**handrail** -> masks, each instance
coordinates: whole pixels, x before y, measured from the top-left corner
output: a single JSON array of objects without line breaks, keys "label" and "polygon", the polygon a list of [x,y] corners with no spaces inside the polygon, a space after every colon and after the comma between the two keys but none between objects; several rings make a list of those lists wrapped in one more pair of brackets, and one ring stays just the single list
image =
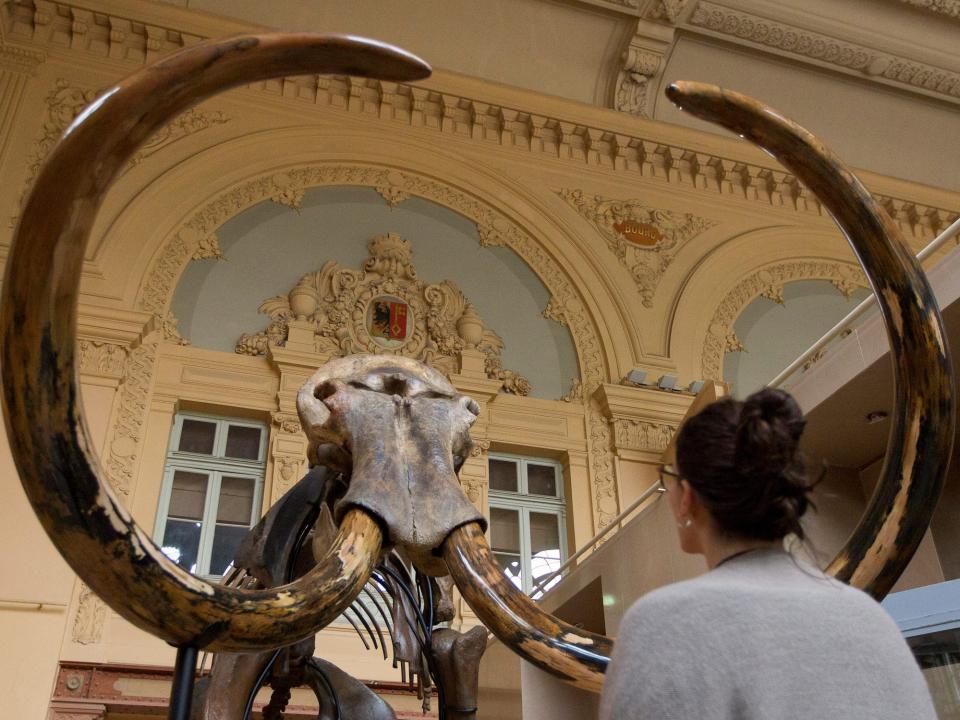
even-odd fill
[{"label": "handrail", "polygon": [[68,603],[60,602],[36,601],[32,601],[12,599],[4,599],[0,598],[0,605],[26,606],[29,609],[40,611],[51,608],[66,608]]},{"label": "handrail", "polygon": [[[790,376],[806,363],[818,352],[842,332],[876,303],[876,296],[872,294],[866,298],[807,350],[803,353],[768,383],[768,387],[778,387]],[[920,262],[924,261],[944,244],[947,240],[960,231],[960,218],[958,218],[939,235],[918,253],[917,257]]]},{"label": "handrail", "polygon": [[620,526],[625,518],[652,496],[665,492],[665,488],[658,482],[648,488],[633,502],[606,525],[563,563],[558,569],[536,582],[530,594],[532,598],[538,591],[542,594],[544,590],[544,586],[571,566],[584,554],[591,549],[607,534],[615,527]]}]

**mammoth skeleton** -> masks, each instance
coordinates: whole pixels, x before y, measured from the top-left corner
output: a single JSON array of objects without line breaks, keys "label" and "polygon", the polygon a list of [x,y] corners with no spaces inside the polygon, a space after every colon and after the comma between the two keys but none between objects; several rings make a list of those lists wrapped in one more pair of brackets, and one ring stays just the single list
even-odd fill
[{"label": "mammoth skeleton", "polygon": [[[72,123],[38,175],[21,217],[7,265],[1,309],[3,404],[10,445],[25,491],[46,532],[74,571],[123,618],[179,648],[171,715],[178,718],[183,684],[190,681],[197,648],[220,652],[255,652],[304,640],[338,616],[362,590],[386,548],[395,547],[428,575],[449,574],[483,623],[525,659],[571,683],[596,692],[601,688],[613,641],[566,624],[543,612],[502,574],[484,538],[484,521],[458,492],[454,472],[469,443],[467,431],[476,409],[442,377],[400,358],[348,360],[312,380],[300,397],[313,462],[352,469],[351,487],[336,508],[338,533],[314,568],[291,583],[251,589],[219,585],[190,574],[166,558],[121,505],[105,480],[83,419],[76,376],[76,306],[85,247],[102,197],[141,143],[187,108],[221,90],[262,80],[318,72],[415,82],[431,72],[425,62],[400,50],[357,38],[295,34],[245,36],[201,43],[168,56],[109,89]],[[951,448],[954,422],[953,376],[939,312],[924,275],[893,224],[856,178],[808,132],[749,98],[711,86],[677,82],[667,95],[686,111],[715,122],[766,149],[816,194],[848,238],[876,292],[893,354],[896,397],[887,452],[878,487],[858,527],[827,571],[880,597],[888,591],[918,547],[940,493]],[[387,440],[378,437],[383,427],[392,428]]]}]

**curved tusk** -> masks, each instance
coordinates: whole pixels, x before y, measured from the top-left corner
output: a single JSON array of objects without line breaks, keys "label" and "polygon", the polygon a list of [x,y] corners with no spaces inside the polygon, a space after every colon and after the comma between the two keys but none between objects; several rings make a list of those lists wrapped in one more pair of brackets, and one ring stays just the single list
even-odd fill
[{"label": "curved tusk", "polygon": [[464,598],[485,625],[505,644],[533,664],[580,688],[595,692],[600,691],[613,644],[611,638],[585,631],[563,622],[542,610],[507,578],[497,563],[487,542],[482,527],[477,523],[469,523],[455,529],[448,537],[443,547],[443,556],[451,575]]},{"label": "curved tusk", "polygon": [[[183,111],[216,92],[264,79],[321,72],[407,81],[427,77],[431,69],[423,61],[397,48],[358,38],[307,34],[242,36],[201,43],[173,54],[127,78],[97,99],[71,124],[39,174],[22,215],[7,264],[0,320],[4,412],[9,441],[24,489],[45,530],[73,570],[118,613],[137,626],[173,644],[229,651],[246,651],[287,644],[308,636],[331,620],[360,590],[378,557],[383,537],[373,519],[358,511],[344,520],[336,546],[318,567],[291,585],[254,591],[223,587],[191,575],[167,559],[120,505],[104,478],[82,415],[75,365],[76,307],[85,248],[95,216],[109,185],[141,143]],[[49,274],[38,282],[37,269]]]},{"label": "curved tusk", "polygon": [[[730,129],[768,151],[810,188],[833,216],[853,248],[878,297],[893,356],[896,404],[881,478],[865,514],[847,544],[826,571],[882,599],[901,574],[921,541],[941,492],[953,444],[955,415],[954,378],[939,310],[923,271],[904,243],[897,227],[847,168],[810,133],[751,98],[702,83],[678,82],[668,88],[667,96],[685,110]],[[579,687],[599,692],[612,648],[612,640],[576,629],[548,615],[512,585],[497,564],[478,525],[470,524],[452,531],[444,546],[444,559],[465,600],[497,637],[531,663]]]},{"label": "curved tusk", "polygon": [[876,294],[889,339],[894,368],[895,404],[885,458],[876,490],[857,528],[826,572],[879,598],[884,597],[910,561],[927,529],[943,486],[954,440],[955,407],[953,371],[938,305],[919,263],[907,247],[898,228],[849,169],[811,133],[752,98],[711,85],[679,81],[667,88],[667,96],[683,110],[729,129],[765,149],[812,190],[840,227],[858,258]]}]

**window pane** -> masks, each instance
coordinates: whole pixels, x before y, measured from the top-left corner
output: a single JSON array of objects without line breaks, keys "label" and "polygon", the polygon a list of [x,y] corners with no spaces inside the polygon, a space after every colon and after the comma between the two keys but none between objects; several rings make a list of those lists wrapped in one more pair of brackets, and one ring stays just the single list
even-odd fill
[{"label": "window pane", "polygon": [[185,452],[200,453],[209,455],[213,453],[216,430],[216,423],[190,419],[183,419],[178,450]]},{"label": "window pane", "polygon": [[535,582],[540,578],[558,569],[561,564],[559,517],[554,514],[534,512],[530,511],[529,515],[531,542],[531,571]]},{"label": "window pane", "polygon": [[519,556],[495,553],[495,557],[498,563],[510,580],[514,583],[516,587],[522,590],[522,580],[521,561]]},{"label": "window pane", "polygon": [[217,509],[217,522],[240,524],[249,527],[251,520],[255,485],[255,481],[251,478],[223,476],[221,480],[219,503]]},{"label": "window pane", "polygon": [[518,464],[513,461],[491,458],[489,461],[489,486],[491,490],[496,490],[514,492],[518,492],[517,475]]},{"label": "window pane", "polygon": [[528,491],[531,494],[544,495],[556,497],[558,494],[556,466],[527,463],[527,469]]},{"label": "window pane", "polygon": [[249,526],[218,525],[215,529],[213,544],[211,555],[209,574],[214,575],[223,575],[232,561],[243,538],[249,531]]},{"label": "window pane", "polygon": [[197,522],[168,519],[165,527],[164,538],[161,544],[162,552],[179,565],[191,572],[196,572],[200,538],[201,524]]},{"label": "window pane", "polygon": [[490,533],[491,545],[494,551],[502,551],[516,553],[520,552],[519,533],[519,512],[514,510],[490,507]]},{"label": "window pane", "polygon": [[202,520],[208,479],[206,474],[181,470],[175,470],[170,498],[168,516],[185,519]]},{"label": "window pane", "polygon": [[261,432],[260,428],[235,425],[229,425],[228,430],[225,453],[226,457],[242,459],[259,460]]}]

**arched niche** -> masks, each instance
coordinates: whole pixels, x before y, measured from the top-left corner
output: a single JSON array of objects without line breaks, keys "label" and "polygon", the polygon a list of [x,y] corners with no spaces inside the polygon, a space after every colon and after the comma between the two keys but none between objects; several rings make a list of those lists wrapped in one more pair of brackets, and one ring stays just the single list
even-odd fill
[{"label": "arched niche", "polygon": [[305,273],[316,271],[331,260],[344,269],[360,272],[368,259],[368,246],[374,237],[395,233],[409,248],[416,279],[400,279],[404,287],[448,281],[465,296],[488,328],[503,340],[503,351],[497,353],[504,367],[530,381],[530,396],[556,400],[569,392],[572,378],[580,379],[576,354],[568,328],[542,317],[551,295],[535,273],[514,253],[503,247],[483,247],[475,223],[440,204],[414,197],[392,204],[372,187],[332,186],[305,189],[293,208],[270,199],[240,212],[217,229],[219,252],[226,261],[214,258],[189,263],[180,278],[169,306],[178,320],[179,333],[195,346],[233,353],[242,335],[257,333],[271,321],[257,309],[269,298],[286,294]]},{"label": "arched niche", "polygon": [[740,399],[764,386],[811,346],[871,293],[866,287],[847,285],[824,279],[808,279],[785,282],[775,294],[763,294],[750,301],[741,311],[732,326],[733,336],[723,358],[723,380],[731,385],[731,393]]},{"label": "arched niche", "polygon": [[[268,199],[295,206],[310,188],[341,186],[373,188],[393,205],[417,197],[451,209],[475,225],[480,246],[507,249],[535,273],[551,296],[543,315],[569,328],[576,351],[583,386],[572,400],[585,406],[587,454],[594,529],[603,527],[616,516],[618,508],[611,430],[594,393],[601,383],[622,377],[642,353],[638,336],[620,319],[628,315],[627,305],[607,281],[595,257],[583,251],[579,241],[558,224],[547,208],[518,181],[467,158],[443,153],[433,144],[408,139],[387,141],[382,135],[339,126],[272,129],[243,135],[202,150],[158,173],[106,220],[98,255],[100,275],[87,281],[87,292],[157,319],[155,325],[168,335],[168,312],[174,289],[188,264],[220,253],[217,232],[230,218]],[[149,356],[135,359],[144,391],[152,370]],[[124,408],[139,403],[139,395],[121,403]],[[136,435],[138,423],[134,417],[127,423]],[[136,463],[135,452],[124,461],[129,467]]]},{"label": "arched niche", "polygon": [[734,324],[745,308],[758,297],[779,298],[785,286],[798,281],[820,280],[832,283],[841,297],[867,285],[865,278],[848,247],[838,233],[793,227],[775,227],[746,232],[730,239],[711,253],[688,274],[676,301],[670,328],[671,355],[684,360],[679,371],[684,380],[706,379],[717,380],[723,378],[724,353],[739,349]]}]

